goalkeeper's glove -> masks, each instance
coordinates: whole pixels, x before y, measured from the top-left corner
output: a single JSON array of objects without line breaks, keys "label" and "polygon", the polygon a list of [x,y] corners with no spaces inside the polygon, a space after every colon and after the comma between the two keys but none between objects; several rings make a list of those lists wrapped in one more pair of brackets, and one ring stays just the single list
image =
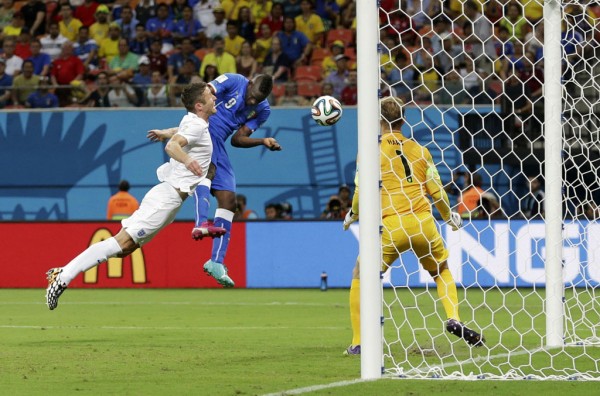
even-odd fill
[{"label": "goalkeeper's glove", "polygon": [[346,215],[343,224],[343,229],[346,230],[348,229],[350,225],[358,220],[358,214],[356,214],[350,209]]},{"label": "goalkeeper's glove", "polygon": [[451,212],[451,215],[447,222],[451,227],[453,231],[457,231],[459,229],[463,226],[463,220],[460,214],[456,212]]}]

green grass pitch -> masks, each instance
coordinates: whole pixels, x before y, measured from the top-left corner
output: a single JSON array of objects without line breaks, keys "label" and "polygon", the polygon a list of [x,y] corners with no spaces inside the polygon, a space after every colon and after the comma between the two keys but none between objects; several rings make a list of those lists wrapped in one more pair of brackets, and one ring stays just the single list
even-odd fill
[{"label": "green grass pitch", "polygon": [[[84,395],[260,395],[276,393],[291,394],[376,395],[389,394],[429,395],[454,393],[475,394],[592,394],[597,391],[597,383],[578,381],[464,381],[387,379],[373,382],[351,382],[360,377],[360,359],[341,356],[351,337],[347,290],[201,290],[66,290],[56,311],[49,311],[44,304],[44,290],[0,289],[0,394],[13,395],[71,394]],[[474,293],[468,297],[476,302],[481,297]],[[499,338],[490,331],[491,340],[497,342]],[[483,315],[483,327],[490,319]]]}]

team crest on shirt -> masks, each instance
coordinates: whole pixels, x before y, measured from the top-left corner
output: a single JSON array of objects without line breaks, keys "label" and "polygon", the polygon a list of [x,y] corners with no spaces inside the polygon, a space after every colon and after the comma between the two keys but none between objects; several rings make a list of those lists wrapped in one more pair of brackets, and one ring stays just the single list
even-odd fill
[{"label": "team crest on shirt", "polygon": [[138,231],[137,236],[139,237],[143,237],[145,234],[146,236],[146,234],[145,230],[141,229],[143,230]]},{"label": "team crest on shirt", "polygon": [[256,117],[257,115],[256,111],[252,110],[247,116],[247,119],[251,119]]},{"label": "team crest on shirt", "polygon": [[236,98],[234,98],[236,97],[232,98],[225,104],[225,108],[229,109],[235,105],[236,103]]}]

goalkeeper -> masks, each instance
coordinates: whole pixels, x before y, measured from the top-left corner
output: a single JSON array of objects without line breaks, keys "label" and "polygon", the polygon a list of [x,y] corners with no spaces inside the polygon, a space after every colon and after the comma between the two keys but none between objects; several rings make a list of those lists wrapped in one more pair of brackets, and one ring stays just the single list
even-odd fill
[{"label": "goalkeeper", "polygon": [[[444,220],[456,231],[462,226],[462,220],[459,214],[451,211],[449,201],[432,158],[429,150],[411,139],[407,139],[401,132],[403,121],[403,102],[393,97],[382,99],[380,106],[382,135],[380,148],[381,176],[382,181],[381,194],[381,203],[383,228],[382,239],[383,271],[387,270],[400,255],[409,249],[413,250],[423,268],[431,274],[437,286],[438,295],[447,316],[446,329],[454,335],[464,339],[470,346],[482,346],[485,341],[483,336],[460,322],[457,291],[455,283],[447,264],[448,252],[438,231],[431,210],[430,197]],[[353,335],[352,343],[344,353],[354,355],[360,354],[360,297],[359,258],[353,270],[353,277],[350,292],[350,312]],[[358,184],[357,182],[351,209],[346,216],[343,225],[345,231],[358,217]]]}]

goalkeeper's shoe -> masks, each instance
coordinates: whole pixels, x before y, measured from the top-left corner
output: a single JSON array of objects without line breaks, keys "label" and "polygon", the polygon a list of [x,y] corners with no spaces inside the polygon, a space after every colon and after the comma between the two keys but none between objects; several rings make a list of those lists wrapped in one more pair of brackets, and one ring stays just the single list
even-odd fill
[{"label": "goalkeeper's shoe", "polygon": [[208,222],[204,222],[198,227],[193,228],[192,233],[192,238],[195,240],[200,240],[207,236],[213,238],[219,237],[225,234],[227,231],[225,228],[216,226],[211,222],[206,221]]},{"label": "goalkeeper's shoe", "polygon": [[53,310],[57,307],[58,303],[58,299],[62,293],[66,290],[67,284],[61,280],[60,274],[63,272],[62,268],[53,268],[47,271],[47,275],[48,285],[46,291],[46,302],[49,309]]},{"label": "goalkeeper's shoe", "polygon": [[360,355],[361,353],[361,347],[360,345],[356,345],[356,346],[351,345],[344,351],[343,355],[348,356],[356,355]]},{"label": "goalkeeper's shoe", "polygon": [[469,328],[459,321],[454,319],[448,319],[446,326],[447,331],[456,336],[465,340],[470,346],[480,347],[484,345],[486,341],[484,336]]},{"label": "goalkeeper's shoe", "polygon": [[203,265],[204,272],[211,276],[220,284],[225,287],[234,287],[234,282],[227,274],[228,272],[226,266],[220,263],[212,261],[213,260],[209,260]]}]

